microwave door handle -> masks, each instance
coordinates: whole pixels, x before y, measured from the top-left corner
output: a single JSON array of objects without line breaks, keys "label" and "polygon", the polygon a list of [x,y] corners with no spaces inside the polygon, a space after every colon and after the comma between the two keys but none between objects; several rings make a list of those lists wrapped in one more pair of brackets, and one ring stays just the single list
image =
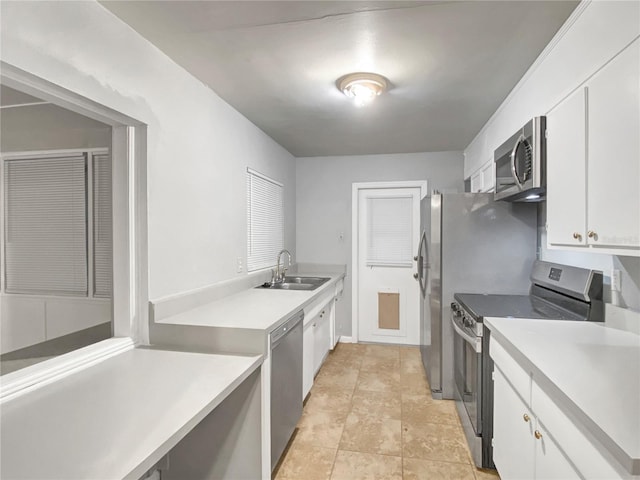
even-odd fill
[{"label": "microwave door handle", "polygon": [[518,186],[519,190],[523,190],[523,185],[520,181],[516,169],[516,154],[517,150],[521,143],[525,142],[525,138],[524,134],[520,134],[520,135],[515,143],[510,155],[511,163],[511,173],[516,185]]}]

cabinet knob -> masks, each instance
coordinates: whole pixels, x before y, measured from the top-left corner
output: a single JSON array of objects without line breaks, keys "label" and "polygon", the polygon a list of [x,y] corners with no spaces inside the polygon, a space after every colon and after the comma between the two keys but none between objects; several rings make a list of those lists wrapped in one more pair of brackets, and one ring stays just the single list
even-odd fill
[{"label": "cabinet knob", "polygon": [[524,413],[526,414],[523,414],[523,419],[525,422],[529,422],[530,418],[528,415],[529,414]]},{"label": "cabinet knob", "polygon": [[312,327],[316,327],[316,323],[314,323],[313,322]]},{"label": "cabinet knob", "polygon": [[418,256],[414,256],[413,259],[415,261],[419,260],[418,259]]},{"label": "cabinet knob", "polygon": [[537,430],[535,430],[534,435],[536,439],[540,439],[542,438],[542,434]]},{"label": "cabinet knob", "polygon": [[418,279],[418,273],[414,273],[413,275],[414,279]]},{"label": "cabinet knob", "polygon": [[573,238],[579,241],[583,240],[582,239],[582,235],[580,233],[576,232],[573,233]]},{"label": "cabinet knob", "polygon": [[588,237],[593,239],[597,241],[598,236],[597,233],[591,230],[589,230],[587,236],[588,234]]}]

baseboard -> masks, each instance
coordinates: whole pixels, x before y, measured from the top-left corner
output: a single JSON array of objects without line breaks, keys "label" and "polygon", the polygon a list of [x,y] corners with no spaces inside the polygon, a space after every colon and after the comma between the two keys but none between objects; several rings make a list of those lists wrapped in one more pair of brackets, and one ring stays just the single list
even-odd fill
[{"label": "baseboard", "polygon": [[339,343],[353,343],[353,340],[351,336],[340,336],[339,341]]}]

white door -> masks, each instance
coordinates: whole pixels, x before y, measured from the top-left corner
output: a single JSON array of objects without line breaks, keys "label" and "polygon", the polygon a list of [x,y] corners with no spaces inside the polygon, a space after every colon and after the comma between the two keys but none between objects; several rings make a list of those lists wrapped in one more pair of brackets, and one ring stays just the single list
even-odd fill
[{"label": "white door", "polygon": [[401,188],[363,188],[358,191],[358,251],[357,258],[358,280],[357,303],[358,340],[368,342],[419,345],[419,311],[420,293],[419,284],[414,277],[416,263],[414,259],[419,240],[421,188],[417,187]]}]

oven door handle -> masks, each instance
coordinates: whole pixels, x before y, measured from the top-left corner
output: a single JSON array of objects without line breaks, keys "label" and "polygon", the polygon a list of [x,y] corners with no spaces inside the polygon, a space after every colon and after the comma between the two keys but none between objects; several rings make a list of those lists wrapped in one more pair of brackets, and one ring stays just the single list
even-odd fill
[{"label": "oven door handle", "polygon": [[451,321],[452,325],[456,333],[464,340],[471,345],[476,353],[482,353],[482,338],[480,337],[473,336],[463,330],[457,323],[452,316]]}]

